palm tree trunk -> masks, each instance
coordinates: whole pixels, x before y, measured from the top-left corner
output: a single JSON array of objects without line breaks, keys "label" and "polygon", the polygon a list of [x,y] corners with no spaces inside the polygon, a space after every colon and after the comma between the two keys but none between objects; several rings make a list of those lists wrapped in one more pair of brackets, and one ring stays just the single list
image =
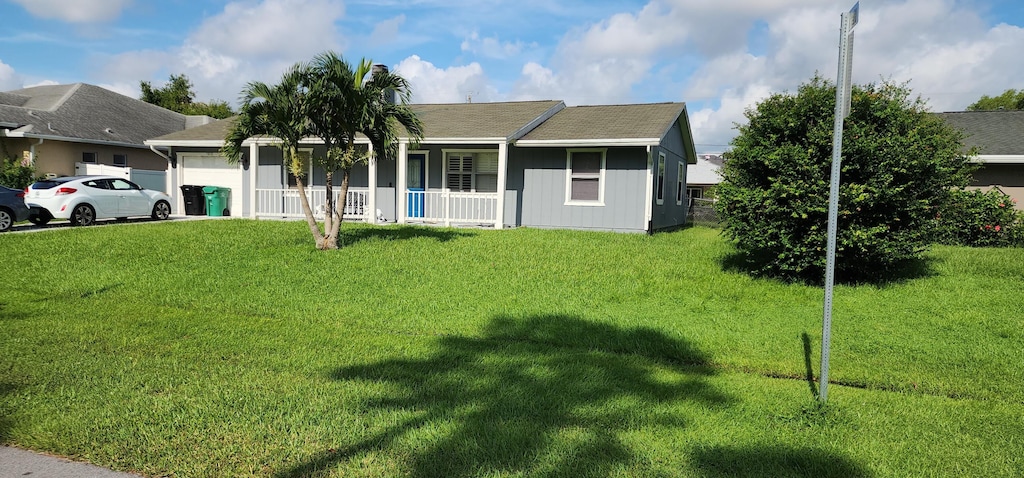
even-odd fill
[{"label": "palm tree trunk", "polygon": [[299,192],[300,201],[307,223],[319,249],[323,249],[324,237],[318,225],[311,209],[302,179],[297,176],[296,179],[296,185]]},{"label": "palm tree trunk", "polygon": [[350,167],[342,170],[343,177],[341,186],[340,187],[336,220],[330,232],[330,236],[336,238],[340,248],[340,228],[344,215],[347,199],[347,195],[349,188],[349,182],[351,169]]}]

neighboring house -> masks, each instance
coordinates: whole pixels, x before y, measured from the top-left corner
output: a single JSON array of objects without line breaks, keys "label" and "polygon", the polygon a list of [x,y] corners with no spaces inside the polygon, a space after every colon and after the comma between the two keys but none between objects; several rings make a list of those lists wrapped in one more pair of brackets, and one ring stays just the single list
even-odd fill
[{"label": "neighboring house", "polygon": [[719,184],[722,180],[720,171],[724,163],[724,159],[722,153],[703,153],[697,155],[697,162],[688,168],[687,193],[688,198],[702,199],[709,195],[711,189]]},{"label": "neighboring house", "polygon": [[[346,218],[377,222],[456,224],[646,232],[685,224],[687,164],[697,160],[684,103],[566,107],[562,101],[521,102],[411,105],[424,125],[425,138],[416,145],[402,138],[396,161],[375,161],[353,170],[346,205]],[[230,209],[233,215],[248,217],[298,217],[302,216],[294,180],[286,169],[275,138],[252,138],[245,143],[249,148],[239,164],[228,164],[219,151],[232,123],[230,119],[152,139],[146,145],[170,148],[174,159],[167,187],[176,200],[176,211],[183,212],[182,185],[211,185],[231,188]],[[321,214],[325,198],[323,171],[312,167],[308,177],[311,204]],[[309,139],[306,150],[317,156],[324,153],[321,141]],[[359,143],[368,148],[365,137]]]},{"label": "neighboring house", "polygon": [[937,113],[938,116],[965,133],[965,146],[978,148],[979,155],[973,160],[980,164],[980,168],[974,175],[971,185],[984,189],[997,188],[1016,200],[1016,208],[1024,211],[1024,111],[999,110]]},{"label": "neighboring house", "polygon": [[211,121],[208,117],[187,116],[92,85],[79,83],[67,85],[50,85],[0,92],[0,155],[18,158],[25,164],[34,165],[39,175],[66,176],[103,173],[123,175],[148,188],[163,190],[166,186],[167,157],[142,143],[147,139],[167,134]]}]

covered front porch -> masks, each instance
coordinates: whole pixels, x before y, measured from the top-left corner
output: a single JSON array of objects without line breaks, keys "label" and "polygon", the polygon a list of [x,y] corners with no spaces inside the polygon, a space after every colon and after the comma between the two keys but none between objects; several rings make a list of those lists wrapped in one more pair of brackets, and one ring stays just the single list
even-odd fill
[{"label": "covered front porch", "polygon": [[[504,195],[498,193],[506,182],[507,148],[505,144],[460,149],[420,144],[417,150],[411,152],[407,142],[400,144],[397,161],[372,161],[353,170],[344,208],[344,219],[375,224],[398,223],[433,224],[446,226],[467,225],[501,228],[504,222]],[[276,145],[253,140],[249,152],[249,184],[257,185],[250,190],[248,214],[254,218],[304,218],[299,192],[292,177],[287,173]],[[327,196],[325,177],[322,171],[312,169],[307,177],[311,184],[305,187],[307,198],[315,218],[323,220],[326,212]],[[340,174],[335,179],[334,194],[340,194]],[[431,156],[445,158],[441,161],[430,162]],[[406,187],[395,188],[396,183]]]}]

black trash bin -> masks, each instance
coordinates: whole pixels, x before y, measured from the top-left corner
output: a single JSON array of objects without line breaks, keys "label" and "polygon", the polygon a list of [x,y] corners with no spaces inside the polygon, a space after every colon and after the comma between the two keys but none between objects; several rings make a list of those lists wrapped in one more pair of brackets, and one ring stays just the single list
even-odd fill
[{"label": "black trash bin", "polygon": [[184,201],[185,215],[206,215],[206,199],[203,190],[204,186],[194,185],[183,185],[181,188]]}]

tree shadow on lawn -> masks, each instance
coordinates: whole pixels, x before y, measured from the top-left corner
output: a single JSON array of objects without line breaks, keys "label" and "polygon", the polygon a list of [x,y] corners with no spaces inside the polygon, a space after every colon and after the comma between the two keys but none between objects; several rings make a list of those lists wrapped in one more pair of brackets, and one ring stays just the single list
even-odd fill
[{"label": "tree shadow on lawn", "polygon": [[408,225],[386,225],[388,226],[349,228],[342,227],[340,234],[342,246],[348,246],[362,241],[375,240],[390,241],[423,238],[435,239],[439,242],[446,242],[460,238],[474,236],[474,232],[444,227],[416,226]]},{"label": "tree shadow on lawn", "polygon": [[402,390],[364,402],[362,415],[407,416],[414,417],[371,434],[346,440],[279,475],[289,477],[323,474],[340,464],[363,459],[380,452],[411,477],[458,477],[500,474],[544,476],[607,476],[619,465],[627,465],[638,458],[618,437],[619,432],[655,427],[686,427],[686,418],[665,410],[680,401],[693,401],[708,407],[726,406],[735,400],[706,382],[713,373],[704,354],[686,342],[647,328],[624,329],[560,315],[523,318],[497,317],[490,322],[480,337],[439,337],[437,351],[423,359],[393,360],[338,369],[331,375],[335,380],[387,383]]},{"label": "tree shadow on lawn", "polygon": [[[870,276],[856,277],[842,277],[837,270],[835,280],[837,284],[850,285],[869,285],[877,287],[883,287],[902,284],[914,280],[937,276],[934,265],[937,259],[930,257],[925,258],[905,261],[888,270],[878,271]],[[744,274],[753,278],[762,279],[776,280],[786,283],[797,283],[810,286],[824,286],[824,269],[818,274],[804,280],[787,280],[775,278],[757,271],[767,263],[767,259],[755,256],[738,251],[734,251],[719,258],[718,262],[723,271]]]},{"label": "tree shadow on lawn", "polygon": [[721,446],[701,450],[691,455],[702,476],[706,478],[746,478],[765,477],[786,478],[790,477],[853,478],[869,477],[873,474],[862,466],[846,458],[824,451],[808,448],[796,448],[764,445],[766,446],[741,447]]}]

